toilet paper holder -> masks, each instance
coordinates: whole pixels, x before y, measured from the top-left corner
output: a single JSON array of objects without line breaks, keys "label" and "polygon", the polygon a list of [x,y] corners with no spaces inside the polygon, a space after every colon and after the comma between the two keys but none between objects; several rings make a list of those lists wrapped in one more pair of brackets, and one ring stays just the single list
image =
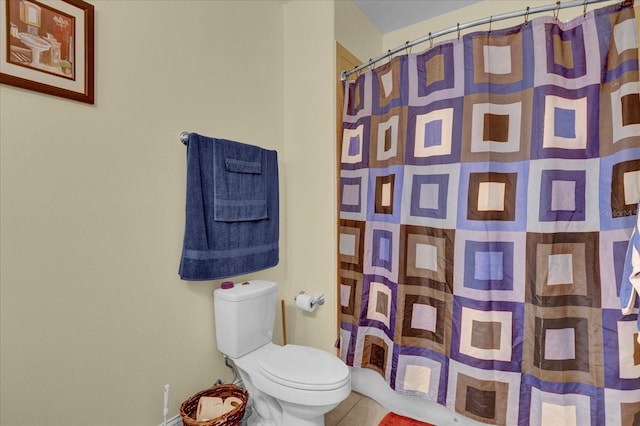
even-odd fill
[{"label": "toilet paper holder", "polygon": [[[320,293],[309,297],[310,307],[315,308],[317,304],[318,305],[323,305],[325,301],[324,294]],[[296,301],[297,297],[301,295],[309,296],[308,295],[305,291],[300,291],[299,294],[294,297],[294,301]]]}]

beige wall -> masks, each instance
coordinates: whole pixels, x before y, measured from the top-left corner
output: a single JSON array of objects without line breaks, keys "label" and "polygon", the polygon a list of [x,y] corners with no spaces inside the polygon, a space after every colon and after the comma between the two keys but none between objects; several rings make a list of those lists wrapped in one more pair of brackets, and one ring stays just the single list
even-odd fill
[{"label": "beige wall", "polygon": [[[179,404],[192,393],[230,375],[215,347],[212,292],[219,282],[182,282],[177,275],[184,225],[185,149],[177,137],[184,130],[257,144],[280,152],[283,189],[291,159],[284,158],[284,7],[281,1],[92,1],[96,11],[96,104],[91,106],[7,86],[0,86],[0,425],[43,425],[157,425],[162,423],[163,385],[171,384],[170,416],[177,414]],[[284,283],[287,260],[287,226],[289,209],[282,212],[281,265],[258,276]]]},{"label": "beige wall", "polygon": [[[92,106],[0,85],[0,425],[90,425],[128,426],[161,424],[163,385],[171,384],[169,418],[177,413],[180,402],[217,379],[229,380],[231,376],[215,346],[212,291],[220,282],[182,282],[177,273],[184,226],[185,149],[177,137],[184,130],[256,144],[279,152],[281,211],[280,265],[267,271],[235,279],[263,278],[277,281],[286,304],[288,341],[332,351],[336,335],[335,86],[335,5],[333,0],[309,1],[92,1],[96,9],[96,104]],[[300,290],[325,294],[327,303],[311,315],[293,308],[293,298]],[[274,341],[282,342],[281,317],[278,313]]]},{"label": "beige wall", "polygon": [[[315,346],[335,353],[333,345],[337,335],[336,280],[336,219],[335,98],[335,83],[333,76],[335,69],[334,5],[332,1],[292,1],[285,4],[285,29],[284,40],[285,66],[284,70],[285,162],[287,166],[285,184],[285,210],[287,219],[284,224],[287,235],[285,298],[287,302],[287,336],[290,343]],[[324,293],[327,302],[311,314],[293,308],[293,297],[302,290],[311,294]]]},{"label": "beige wall", "polygon": [[361,9],[352,0],[335,0],[335,31],[336,39],[349,51],[363,62],[367,62],[370,58],[374,58],[382,53],[382,42],[383,38],[382,34],[371,22]]}]

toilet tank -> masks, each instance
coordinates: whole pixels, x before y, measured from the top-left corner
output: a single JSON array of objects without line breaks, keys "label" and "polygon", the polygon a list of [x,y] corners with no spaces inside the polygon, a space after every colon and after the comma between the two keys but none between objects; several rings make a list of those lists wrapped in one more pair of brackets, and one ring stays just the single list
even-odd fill
[{"label": "toilet tank", "polygon": [[216,336],[218,350],[232,358],[238,358],[272,341],[275,317],[277,293],[277,284],[273,281],[253,280],[231,285],[226,283],[214,291],[214,303]]}]

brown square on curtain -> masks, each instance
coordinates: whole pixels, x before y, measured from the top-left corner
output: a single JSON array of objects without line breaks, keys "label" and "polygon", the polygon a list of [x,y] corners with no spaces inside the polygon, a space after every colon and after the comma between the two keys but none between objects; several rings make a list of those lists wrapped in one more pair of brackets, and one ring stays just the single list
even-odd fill
[{"label": "brown square on curtain", "polygon": [[624,402],[620,404],[621,418],[621,425],[630,425],[635,426],[640,425],[640,402],[630,402],[626,403]]},{"label": "brown square on curtain", "polygon": [[472,413],[484,418],[491,419],[495,418],[496,395],[495,391],[489,390],[476,389],[476,388],[469,386],[467,389],[467,397],[465,405],[465,411]]},{"label": "brown square on curtain", "polygon": [[[399,283],[426,286],[448,293],[452,293],[453,281],[455,230],[450,230],[435,228],[406,225],[401,225],[400,232],[399,263]],[[421,259],[419,246],[430,247],[436,252],[436,259]]]},{"label": "brown square on curtain", "polygon": [[489,113],[484,114],[483,133],[483,141],[504,142],[508,142],[509,138],[509,115],[501,115]]},{"label": "brown square on curtain", "polygon": [[377,313],[385,314],[386,316],[389,309],[389,298],[387,294],[380,292],[377,293],[376,302],[376,307],[375,309]]},{"label": "brown square on curtain", "polygon": [[444,80],[444,59],[442,54],[437,54],[428,59],[425,64],[426,76],[426,85],[428,86],[435,82]]},{"label": "brown square on curtain", "polygon": [[341,313],[348,315],[354,315],[354,303],[357,280],[344,277],[340,277],[340,284],[341,296],[344,297],[343,292],[348,292],[348,300],[346,305],[341,303]]},{"label": "brown square on curtain", "polygon": [[384,139],[384,151],[386,152],[390,150],[392,146],[392,128],[388,128],[385,130]]},{"label": "brown square on curtain", "polygon": [[[516,195],[517,173],[504,173],[488,172],[486,173],[470,173],[469,180],[468,196],[467,217],[468,220],[476,220],[485,221],[489,220],[506,221],[515,221],[516,213]],[[480,210],[478,206],[480,185],[487,182],[505,184],[505,189],[503,197],[504,211],[492,210]]]},{"label": "brown square on curtain", "polygon": [[[394,208],[393,204],[395,187],[394,188],[395,180],[395,175],[391,174],[391,175],[377,177],[375,183],[375,213],[380,214],[393,214]],[[389,195],[389,199],[385,199],[384,194]]]},{"label": "brown square on curtain", "polygon": [[640,123],[640,95],[636,93],[632,93],[621,97],[622,109],[622,120],[623,126],[631,125]]},{"label": "brown square on curtain", "polygon": [[559,34],[553,34],[553,42],[554,62],[559,65],[563,66],[565,68],[570,69],[574,69],[574,64],[572,48],[572,41],[563,41]]},{"label": "brown square on curtain", "polygon": [[[570,370],[588,372],[590,371],[589,358],[589,337],[588,320],[585,318],[545,318],[535,317],[535,336],[541,336],[536,341],[536,347],[534,351],[534,364],[544,370],[553,371],[565,371]],[[565,345],[573,347],[574,358],[564,358],[564,348],[556,357],[556,347],[551,347],[547,340],[547,332],[550,330],[567,330],[572,328],[575,341],[567,341]]]},{"label": "brown square on curtain", "polygon": [[[444,340],[445,326],[444,328],[445,312],[446,305],[444,301],[430,297],[411,294],[405,296],[404,305],[404,315],[402,321],[402,337],[418,337],[434,341],[441,344]],[[435,330],[430,330],[414,327],[413,315],[414,309],[414,305],[422,305],[434,307],[435,313]]]},{"label": "brown square on curtain", "polygon": [[[339,233],[340,243],[339,252],[340,268],[344,270],[362,272],[363,268],[364,244],[365,222],[341,219],[340,222]],[[345,242],[343,245],[343,239]]]},{"label": "brown square on curtain", "polygon": [[359,272],[351,270],[339,269],[339,282],[341,317],[341,321],[355,325],[359,324],[359,319],[361,304],[363,280],[363,274]]},{"label": "brown square on curtain", "polygon": [[625,195],[625,173],[640,171],[640,160],[632,160],[630,161],[622,162],[614,165],[612,170],[611,201],[612,217],[616,218],[628,216],[632,216],[637,214],[637,200],[627,204],[627,198]]},{"label": "brown square on curtain", "polygon": [[476,348],[488,350],[497,349],[501,349],[501,332],[502,324],[499,322],[489,322],[473,320],[472,323],[471,342],[471,346]]},{"label": "brown square on curtain", "polygon": [[372,168],[382,168],[393,165],[404,165],[406,139],[407,119],[407,107],[397,107],[389,109],[385,114],[371,116],[369,144],[369,166]]},{"label": "brown square on curtain", "polygon": [[506,424],[506,418],[509,384],[504,382],[484,380],[469,376],[459,372],[457,376],[455,408],[458,413],[492,424],[502,425]]},{"label": "brown square on curtain", "polygon": [[[495,37],[482,35],[472,37],[473,73],[473,82],[476,84],[486,83],[501,84],[513,84],[522,81],[524,76],[523,41],[522,31],[508,35]],[[484,48],[499,47],[508,49],[510,61],[507,65],[510,72],[502,74],[492,73],[485,67],[490,61],[485,56],[489,50]]]},{"label": "brown square on curtain", "polygon": [[[526,283],[525,298],[526,302],[539,306],[562,306],[569,304],[576,306],[601,307],[600,278],[600,252],[599,233],[560,233],[554,234],[529,232],[527,236],[526,249],[527,253],[526,262]],[[553,281],[553,271],[549,267],[552,256],[564,255],[570,260],[571,276],[573,281],[569,283],[558,283]]]},{"label": "brown square on curtain", "polygon": [[[428,349],[441,354],[448,355],[451,347],[446,343],[451,341],[452,328],[447,325],[451,323],[453,299],[451,294],[425,286],[417,285],[399,284],[397,293],[396,316],[394,335],[394,343],[404,346],[410,346]],[[431,317],[425,319],[425,312]]]},{"label": "brown square on curtain", "polygon": [[388,350],[388,346],[381,338],[367,334],[365,337],[362,360],[362,366],[376,371],[384,377],[386,369],[386,359]]}]

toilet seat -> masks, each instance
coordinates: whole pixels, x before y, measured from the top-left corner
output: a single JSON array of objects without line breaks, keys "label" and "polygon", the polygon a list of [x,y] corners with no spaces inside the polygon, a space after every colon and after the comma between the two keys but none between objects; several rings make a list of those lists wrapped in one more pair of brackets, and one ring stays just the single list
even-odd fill
[{"label": "toilet seat", "polygon": [[[317,388],[317,385],[300,383],[303,373],[293,378],[284,373],[273,373],[285,369],[278,361],[281,348],[294,345],[278,346],[271,342],[241,357],[232,359],[235,364],[248,381],[260,391],[280,401],[309,406],[318,406],[336,404],[345,399],[351,391],[350,374],[348,367],[338,358],[324,351],[325,356],[332,359],[321,369],[317,367],[311,368],[306,367],[306,371],[315,370],[325,373],[327,378],[334,374],[341,375],[340,370],[345,371],[342,384],[336,383],[333,387],[326,384],[334,380],[316,380],[316,382],[325,382],[326,389]],[[292,349],[300,358],[306,358],[308,363],[323,356],[318,354],[322,350],[309,348],[312,352],[305,352],[304,346],[301,352],[295,352],[299,349]],[[282,353],[286,357],[291,348]],[[296,360],[291,361],[288,357],[286,359],[293,364]],[[337,361],[337,365],[332,364]],[[276,381],[275,376],[280,382]],[[324,364],[321,360],[320,364]],[[273,366],[272,370],[269,366]]]},{"label": "toilet seat", "polygon": [[304,390],[330,390],[337,389],[348,383],[350,378],[348,368],[339,358],[319,349],[309,347],[289,344],[268,352],[258,361],[259,370],[268,379],[283,386]]}]

